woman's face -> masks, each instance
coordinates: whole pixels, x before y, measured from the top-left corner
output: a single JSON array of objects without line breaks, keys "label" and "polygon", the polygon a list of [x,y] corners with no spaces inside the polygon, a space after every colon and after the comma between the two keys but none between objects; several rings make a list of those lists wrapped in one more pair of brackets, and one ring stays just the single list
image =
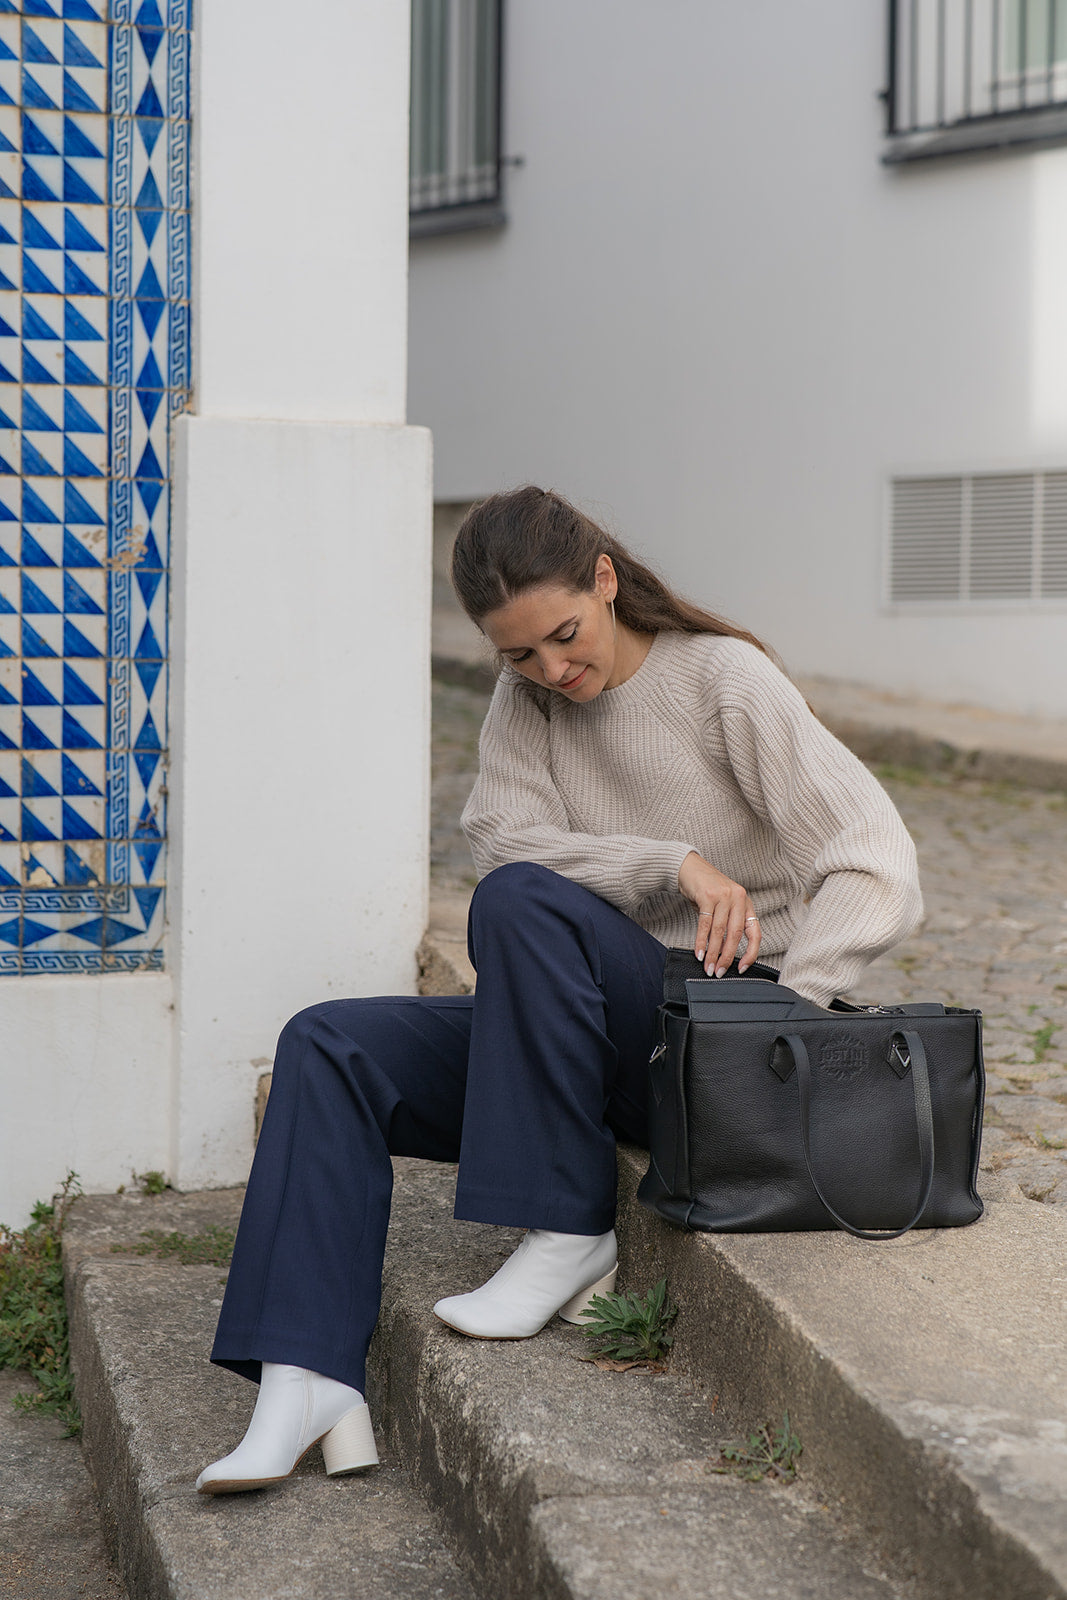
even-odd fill
[{"label": "woman's face", "polygon": [[616,687],[618,658],[615,627],[610,604],[616,594],[617,582],[611,559],[603,555],[598,563],[594,590],[584,593],[553,585],[531,589],[482,619],[482,630],[505,659],[532,682],[549,688],[578,703],[592,700],[605,688]]}]

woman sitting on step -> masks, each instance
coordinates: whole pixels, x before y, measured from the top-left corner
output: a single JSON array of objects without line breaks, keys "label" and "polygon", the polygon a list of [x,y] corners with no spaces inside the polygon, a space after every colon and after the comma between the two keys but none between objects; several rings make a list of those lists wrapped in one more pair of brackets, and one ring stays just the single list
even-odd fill
[{"label": "woman sitting on step", "polygon": [[248,1490],[286,1477],[313,1443],[322,1441],[328,1474],[351,1472],[378,1460],[364,1397],[366,1351],[378,1314],[394,1154],[457,1162],[456,1217],[529,1230],[509,1260],[482,1287],[437,1302],[436,1316],[461,1333],[490,1340],[532,1337],[557,1313],[573,1321],[591,1295],[615,1282],[616,1138],[645,1143],[647,1068],[667,946],[691,945],[710,974],[749,966],[759,952],[782,965],[782,982],[822,1005],[853,985],[865,964],[912,931],[922,912],[913,845],[889,798],[860,762],[826,730],[754,637],[679,598],[606,532],[557,495],[530,488],[494,496],[471,510],[456,539],[451,576],[461,603],[499,652],[503,668],[481,736],[479,777],[462,819],[481,878],[470,908],[469,949],[479,977],[475,996],[329,1000],[295,1016],[280,1037],[268,1106],[250,1178],[211,1360],[261,1383],[254,1415],[241,1445],[199,1475],[201,1493]]}]

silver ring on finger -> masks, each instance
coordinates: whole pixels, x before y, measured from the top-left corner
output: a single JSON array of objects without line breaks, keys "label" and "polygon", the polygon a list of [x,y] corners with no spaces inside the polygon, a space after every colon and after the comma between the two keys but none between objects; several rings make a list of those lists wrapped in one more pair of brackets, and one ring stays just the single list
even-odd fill
[{"label": "silver ring on finger", "polygon": [[745,919],[745,926],[752,922],[758,922],[759,920],[757,916],[753,915]]}]

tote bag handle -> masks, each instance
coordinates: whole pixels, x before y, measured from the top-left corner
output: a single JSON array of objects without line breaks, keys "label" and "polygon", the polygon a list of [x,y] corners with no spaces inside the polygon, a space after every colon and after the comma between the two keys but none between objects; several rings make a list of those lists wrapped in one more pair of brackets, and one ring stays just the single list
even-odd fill
[{"label": "tote bag handle", "polygon": [[889,1062],[899,1077],[910,1071],[920,1158],[920,1196],[913,1215],[907,1225],[892,1231],[861,1230],[841,1216],[826,1197],[813,1169],[810,1146],[811,1071],[808,1053],[803,1039],[797,1034],[781,1035],[775,1040],[775,1049],[782,1044],[789,1052],[796,1068],[804,1158],[810,1180],[820,1201],[838,1226],[860,1240],[887,1241],[900,1237],[912,1229],[921,1218],[930,1197],[934,1172],[934,1133],[928,1067],[924,1048],[918,1033],[910,1030],[896,1032],[891,1040]]}]

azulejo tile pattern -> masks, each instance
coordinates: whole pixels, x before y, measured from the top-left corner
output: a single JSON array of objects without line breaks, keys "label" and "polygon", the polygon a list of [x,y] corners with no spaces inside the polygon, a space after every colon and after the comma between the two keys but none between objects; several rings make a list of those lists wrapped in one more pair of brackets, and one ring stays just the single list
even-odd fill
[{"label": "azulejo tile pattern", "polygon": [[165,884],[170,421],[187,400],[190,377],[188,157],[190,0],[0,0],[0,973],[128,971],[161,967]]}]

